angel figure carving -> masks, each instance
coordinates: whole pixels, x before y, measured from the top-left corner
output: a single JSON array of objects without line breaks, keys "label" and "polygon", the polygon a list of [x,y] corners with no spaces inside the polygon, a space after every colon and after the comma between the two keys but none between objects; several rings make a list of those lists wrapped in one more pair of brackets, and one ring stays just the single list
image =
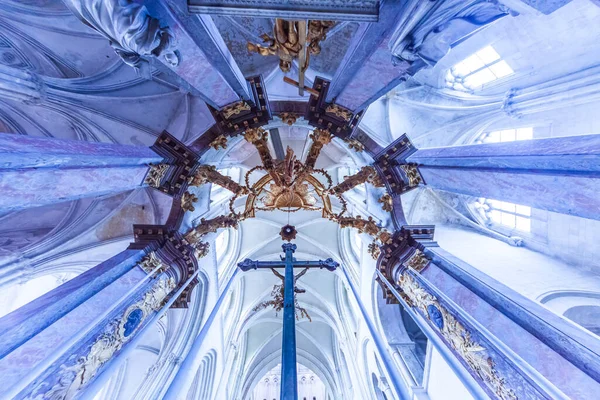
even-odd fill
[{"label": "angel figure carving", "polygon": [[[268,301],[264,301],[260,303],[251,310],[255,312],[270,307],[274,308],[276,314],[282,310],[284,306],[285,277],[278,272],[273,268],[271,268],[272,273],[281,280],[281,284],[274,285],[271,294],[274,298]],[[305,316],[311,323],[312,320],[306,309],[300,306],[296,296],[294,296],[294,301],[296,320],[299,320]],[[294,291],[296,294],[305,293],[306,289],[300,288],[296,285],[297,280],[307,272],[309,268],[305,268],[301,272],[294,276]]]}]

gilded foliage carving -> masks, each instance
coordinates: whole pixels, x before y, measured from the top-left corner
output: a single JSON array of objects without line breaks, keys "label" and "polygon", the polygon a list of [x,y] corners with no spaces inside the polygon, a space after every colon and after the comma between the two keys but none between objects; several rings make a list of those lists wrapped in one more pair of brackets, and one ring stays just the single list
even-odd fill
[{"label": "gilded foliage carving", "polygon": [[150,164],[148,172],[144,180],[144,183],[154,188],[160,188],[161,182],[165,175],[169,167],[169,164],[161,163],[159,164]]},{"label": "gilded foliage carving", "polygon": [[356,139],[351,139],[347,138],[343,140],[348,144],[348,148],[353,150],[357,152],[361,152],[364,151],[365,147],[361,142]]},{"label": "gilded foliage carving", "polygon": [[299,119],[299,115],[295,113],[291,113],[286,112],[282,113],[279,116],[283,122],[290,126],[292,126],[297,120],[298,117]]},{"label": "gilded foliage carving", "polygon": [[168,266],[158,257],[154,251],[152,251],[142,258],[138,264],[143,270],[149,274],[152,274],[154,270],[154,275],[157,275],[167,270]]},{"label": "gilded foliage carving", "polygon": [[402,296],[411,307],[415,307],[421,310],[422,314],[434,323],[449,344],[467,364],[473,372],[487,384],[501,400],[518,400],[513,389],[509,388],[504,378],[500,377],[499,373],[495,368],[495,364],[492,358],[488,356],[486,348],[473,339],[468,329],[449,312],[447,308],[440,304],[436,297],[431,294],[418,283],[416,279],[407,273],[403,273],[399,279],[398,284],[402,290]]},{"label": "gilded foliage carving", "polygon": [[422,179],[418,170],[417,166],[413,164],[403,164],[405,165],[400,165],[400,167],[404,172],[408,178],[409,186],[414,187],[412,186],[416,186],[422,182]]},{"label": "gilded foliage carving", "polygon": [[359,233],[367,233],[382,244],[387,244],[391,243],[392,237],[392,233],[381,227],[376,223],[373,217],[369,216],[368,219],[363,219],[360,215],[355,217],[339,217],[341,218],[331,217],[330,219],[337,222],[341,228],[351,227],[352,228],[358,229]]},{"label": "gilded foliage carving", "polygon": [[404,262],[405,266],[413,269],[418,272],[422,272],[426,268],[430,261],[421,250],[417,249],[415,251],[408,260]]},{"label": "gilded foliage carving", "polygon": [[393,209],[393,201],[392,197],[388,194],[387,193],[377,200],[382,205],[382,209],[387,212],[391,212]]},{"label": "gilded foliage carving", "polygon": [[185,211],[195,211],[195,206],[194,208],[193,203],[198,201],[198,197],[194,194],[187,191],[183,194],[183,195],[181,199],[181,208]]},{"label": "gilded foliage carving", "polygon": [[240,101],[235,103],[234,103],[224,107],[221,111],[221,115],[227,120],[241,113],[247,111],[251,110],[251,106],[244,101]]},{"label": "gilded foliage carving", "polygon": [[326,113],[331,114],[337,117],[342,119],[347,122],[349,122],[353,115],[353,113],[349,110],[341,106],[334,104],[330,104],[326,109]]},{"label": "gilded foliage carving", "polygon": [[222,135],[220,135],[210,143],[209,146],[215,150],[223,149],[227,149],[227,144],[228,140],[226,136]]}]

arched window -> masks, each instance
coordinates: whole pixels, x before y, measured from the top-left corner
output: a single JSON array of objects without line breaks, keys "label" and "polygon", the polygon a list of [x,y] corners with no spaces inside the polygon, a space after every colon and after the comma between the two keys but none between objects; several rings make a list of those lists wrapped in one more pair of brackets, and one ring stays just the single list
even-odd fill
[{"label": "arched window", "polygon": [[483,198],[479,198],[475,204],[475,208],[480,214],[488,226],[494,227],[503,227],[510,230],[516,230],[528,233],[531,231],[531,207],[516,204],[507,202]]},{"label": "arched window", "polygon": [[502,130],[487,132],[482,134],[474,143],[489,143],[508,142],[520,140],[529,140],[533,138],[533,127],[522,127],[524,128]]},{"label": "arched window", "polygon": [[506,61],[502,60],[500,56],[492,46],[487,46],[455,65],[446,72],[446,86],[453,89],[461,91],[471,91],[481,87],[485,84],[510,75],[515,73]]}]

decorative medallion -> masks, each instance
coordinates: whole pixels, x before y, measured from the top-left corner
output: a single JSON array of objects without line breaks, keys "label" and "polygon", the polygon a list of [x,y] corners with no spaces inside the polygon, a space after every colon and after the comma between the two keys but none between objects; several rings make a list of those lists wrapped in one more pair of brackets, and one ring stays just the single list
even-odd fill
[{"label": "decorative medallion", "polygon": [[288,225],[283,226],[280,232],[281,239],[286,241],[291,242],[291,240],[295,239],[296,237],[297,232],[294,226],[288,224]]},{"label": "decorative medallion", "polygon": [[427,310],[429,318],[440,330],[444,327],[443,317],[440,311],[435,305],[431,304],[427,306]]}]

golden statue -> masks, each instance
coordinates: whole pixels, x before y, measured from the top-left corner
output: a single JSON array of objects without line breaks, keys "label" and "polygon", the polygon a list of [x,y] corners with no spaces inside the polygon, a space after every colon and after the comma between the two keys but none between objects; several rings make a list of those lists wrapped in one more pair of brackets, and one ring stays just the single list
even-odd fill
[{"label": "golden statue", "polygon": [[[321,50],[320,42],[326,39],[326,33],[331,27],[335,25],[335,21],[309,21],[308,25],[308,29],[305,21],[291,21],[280,19],[276,19],[272,37],[265,33],[261,35],[265,46],[248,42],[246,47],[250,53],[257,53],[263,56],[276,55],[280,58],[279,67],[284,73],[289,72],[291,68],[292,61],[299,58],[304,61],[300,68],[301,72],[304,73],[308,67],[309,63],[310,54],[315,55],[320,54]],[[305,54],[305,47],[308,51]]]},{"label": "golden statue", "polygon": [[263,42],[268,44],[266,47],[248,42],[247,45],[249,52],[254,52],[263,56],[276,55],[280,58],[279,67],[284,72],[290,72],[292,60],[298,57],[303,47],[300,42],[299,21],[289,21],[277,18],[274,27],[273,38],[265,33],[261,35]]}]

